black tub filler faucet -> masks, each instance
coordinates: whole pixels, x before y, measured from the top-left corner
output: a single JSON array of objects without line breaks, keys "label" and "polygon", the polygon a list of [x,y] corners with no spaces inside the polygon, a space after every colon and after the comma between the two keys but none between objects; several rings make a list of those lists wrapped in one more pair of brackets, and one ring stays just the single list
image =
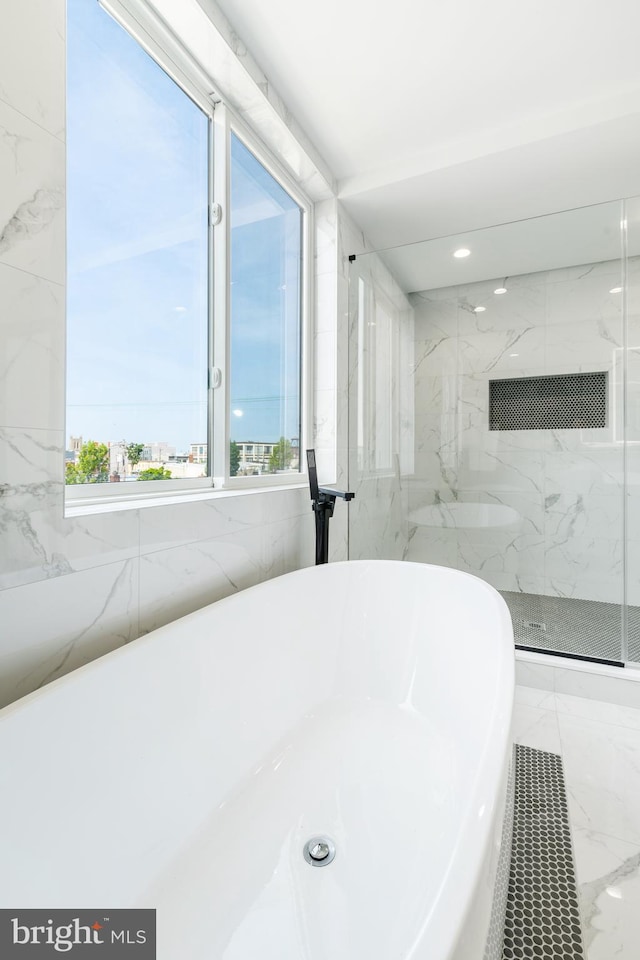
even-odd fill
[{"label": "black tub filler faucet", "polygon": [[316,542],[315,547],[315,565],[323,564],[328,562],[328,548],[329,520],[333,514],[336,498],[338,497],[346,501],[352,500],[355,496],[354,492],[341,491],[326,487],[319,487],[317,479],[315,452],[312,448],[306,451],[312,507],[315,517]]}]

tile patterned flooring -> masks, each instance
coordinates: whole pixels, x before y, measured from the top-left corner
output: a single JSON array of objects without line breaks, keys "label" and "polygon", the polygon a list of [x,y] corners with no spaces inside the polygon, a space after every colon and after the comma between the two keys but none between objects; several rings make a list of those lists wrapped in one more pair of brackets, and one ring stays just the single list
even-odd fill
[{"label": "tile patterned flooring", "polygon": [[515,748],[515,796],[512,849],[502,956],[501,960],[519,960],[524,957],[540,960],[585,960],[582,941],[582,930],[562,760],[561,756],[519,744]]},{"label": "tile patterned flooring", "polygon": [[637,960],[640,956],[640,703],[637,709],[521,686],[517,686],[513,728],[514,741],[537,749],[562,754],[582,916],[585,949],[588,960]]},{"label": "tile patterned flooring", "polygon": [[[622,606],[618,604],[571,598],[505,591],[501,591],[512,615],[515,642],[519,645],[615,661],[622,660]],[[640,606],[627,606],[629,659],[636,662],[640,661]]]}]

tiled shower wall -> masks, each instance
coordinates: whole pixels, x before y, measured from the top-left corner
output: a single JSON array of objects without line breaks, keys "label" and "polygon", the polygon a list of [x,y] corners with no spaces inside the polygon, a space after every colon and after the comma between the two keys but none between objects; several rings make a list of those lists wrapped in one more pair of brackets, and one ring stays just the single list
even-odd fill
[{"label": "tiled shower wall", "polygon": [[[65,173],[65,0],[32,0],[27,4],[13,3],[0,32],[0,380],[0,706],[158,626],[239,589],[313,562],[313,521],[307,489],[292,489],[63,518],[65,304],[64,207]],[[346,359],[346,294],[342,329],[336,326],[336,301],[340,280],[339,210],[334,200],[320,205],[317,217],[317,334],[314,341],[316,388],[315,431],[324,483],[336,480],[336,440],[339,375],[346,393],[346,370],[336,366],[337,338],[343,335]],[[346,519],[340,517],[332,544],[332,559],[346,557]]]},{"label": "tiled shower wall", "polygon": [[[454,566],[480,576],[499,589],[623,603],[623,481],[624,469],[622,403],[623,330],[622,296],[608,291],[623,286],[620,261],[611,261],[412,294],[416,315],[416,470],[411,492],[410,520],[421,520],[420,507],[431,504],[441,505],[425,515],[429,523],[411,523],[408,558]],[[608,375],[608,423],[604,429],[488,430],[489,379],[605,370]],[[446,505],[457,502],[510,508],[483,513],[480,506],[471,507],[466,518]],[[628,602],[640,603],[640,591],[631,589]],[[638,259],[628,262],[631,276],[638,274]],[[506,285],[508,293],[496,296],[492,291]],[[487,526],[473,526],[478,518]]]}]

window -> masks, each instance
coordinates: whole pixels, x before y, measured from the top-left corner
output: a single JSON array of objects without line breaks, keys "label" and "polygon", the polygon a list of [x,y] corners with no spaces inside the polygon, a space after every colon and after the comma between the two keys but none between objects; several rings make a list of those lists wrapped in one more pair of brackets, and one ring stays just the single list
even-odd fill
[{"label": "window", "polygon": [[255,446],[275,440],[274,451],[268,458],[247,459],[237,473],[252,474],[300,471],[299,442],[301,432],[301,353],[300,330],[303,230],[303,210],[236,135],[232,133],[231,144],[231,341],[230,345],[231,435],[232,442],[244,438],[247,458]]},{"label": "window", "polygon": [[[69,497],[130,496],[181,487],[262,484],[302,470],[299,453],[305,421],[302,382],[310,206],[284,174],[223,105],[214,105],[197,67],[183,73],[184,63],[158,46],[148,23],[134,25],[136,38],[94,0],[68,0],[67,113],[68,117],[67,420],[66,480]],[[220,224],[210,213],[214,200],[222,205]]]}]

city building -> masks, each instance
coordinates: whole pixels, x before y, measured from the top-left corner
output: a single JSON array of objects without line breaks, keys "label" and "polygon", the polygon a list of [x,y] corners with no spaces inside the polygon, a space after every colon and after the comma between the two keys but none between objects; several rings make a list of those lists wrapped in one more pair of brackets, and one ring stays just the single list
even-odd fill
[{"label": "city building", "polygon": [[207,443],[191,443],[189,449],[189,458],[191,462],[207,464],[207,455],[208,447]]},{"label": "city building", "polygon": [[176,448],[165,442],[153,442],[144,444],[141,460],[151,462],[163,463],[169,460],[176,455]]}]

